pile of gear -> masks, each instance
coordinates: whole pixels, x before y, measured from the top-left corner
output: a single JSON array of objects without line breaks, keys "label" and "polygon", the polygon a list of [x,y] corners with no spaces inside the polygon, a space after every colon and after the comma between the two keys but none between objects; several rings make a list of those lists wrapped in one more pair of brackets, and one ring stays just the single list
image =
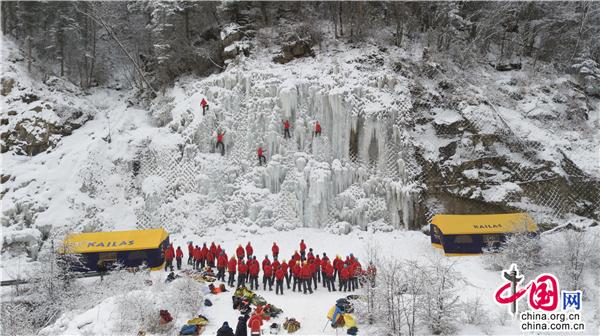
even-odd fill
[{"label": "pile of gear", "polygon": [[190,277],[199,282],[205,283],[207,282],[211,283],[215,281],[216,281],[216,275],[210,266],[206,266],[206,267],[199,271],[195,270],[184,270],[180,272],[184,274],[189,277]]},{"label": "pile of gear", "polygon": [[261,296],[248,289],[244,286],[240,286],[234,293],[232,297],[233,305],[233,310],[239,310],[241,314],[249,314],[251,310],[250,305],[253,305],[257,307],[262,307],[262,313],[266,316],[265,320],[276,317],[283,312],[283,310],[271,304],[268,304],[266,300]]},{"label": "pile of gear", "polygon": [[183,325],[181,329],[179,334],[182,335],[199,335],[203,331],[205,327],[209,322],[209,321],[206,317],[202,315],[197,315],[199,316],[195,318],[187,321],[187,324]]},{"label": "pile of gear", "polygon": [[350,314],[354,312],[353,304],[348,298],[342,298],[337,300],[335,305],[330,308],[327,315],[328,320],[331,321],[331,327],[335,329],[340,328],[347,328],[347,335],[356,335],[358,331],[354,317]]}]

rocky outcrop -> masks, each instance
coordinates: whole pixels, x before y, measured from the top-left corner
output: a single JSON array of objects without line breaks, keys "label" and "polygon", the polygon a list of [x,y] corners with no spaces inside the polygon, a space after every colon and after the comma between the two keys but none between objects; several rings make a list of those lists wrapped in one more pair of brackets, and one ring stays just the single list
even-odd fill
[{"label": "rocky outcrop", "polygon": [[312,49],[312,41],[307,38],[302,39],[295,39],[283,44],[281,48],[281,53],[273,58],[273,61],[282,64],[288,63],[294,59],[304,57],[314,57],[315,55]]}]

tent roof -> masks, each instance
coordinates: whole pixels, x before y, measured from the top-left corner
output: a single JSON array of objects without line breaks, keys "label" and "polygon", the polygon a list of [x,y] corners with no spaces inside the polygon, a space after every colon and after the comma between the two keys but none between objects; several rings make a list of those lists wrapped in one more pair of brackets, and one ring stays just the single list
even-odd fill
[{"label": "tent roof", "polygon": [[108,252],[153,249],[158,248],[163,241],[168,237],[168,233],[163,228],[157,229],[139,230],[123,231],[101,232],[80,233],[68,235],[64,242],[63,249],[64,253],[83,253]]},{"label": "tent roof", "polygon": [[455,215],[439,214],[434,216],[431,223],[437,226],[444,235],[471,234],[488,234],[518,232],[533,232],[537,230],[537,226],[532,217],[526,213],[513,213],[511,214],[497,214],[475,215]]}]

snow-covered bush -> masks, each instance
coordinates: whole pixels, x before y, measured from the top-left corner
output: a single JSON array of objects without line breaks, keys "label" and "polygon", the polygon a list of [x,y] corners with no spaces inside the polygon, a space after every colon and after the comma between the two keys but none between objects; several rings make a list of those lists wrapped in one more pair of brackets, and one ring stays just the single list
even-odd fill
[{"label": "snow-covered bush", "polygon": [[585,283],[584,278],[586,274],[589,270],[597,270],[600,263],[600,258],[596,250],[600,241],[598,235],[592,230],[584,231],[565,230],[561,232],[555,233],[547,237],[547,254],[552,263],[557,265],[562,287],[568,290],[584,290]]},{"label": "snow-covered bush", "polygon": [[502,246],[494,252],[485,255],[485,260],[489,269],[496,271],[500,271],[508,268],[511,264],[516,263],[523,274],[527,276],[531,275],[537,268],[546,262],[541,253],[542,249],[539,238],[535,237],[530,237],[529,233],[515,233],[508,236]]},{"label": "snow-covered bush", "polygon": [[460,321],[464,323],[479,326],[485,326],[490,324],[489,312],[483,307],[481,297],[476,297],[474,298],[469,298],[464,301],[460,303]]},{"label": "snow-covered bush", "polygon": [[153,297],[144,291],[132,291],[134,292],[127,293],[117,299],[115,303],[117,310],[115,328],[117,332],[126,333],[136,333],[140,331],[153,331],[157,329],[159,325],[159,309],[156,309]]}]

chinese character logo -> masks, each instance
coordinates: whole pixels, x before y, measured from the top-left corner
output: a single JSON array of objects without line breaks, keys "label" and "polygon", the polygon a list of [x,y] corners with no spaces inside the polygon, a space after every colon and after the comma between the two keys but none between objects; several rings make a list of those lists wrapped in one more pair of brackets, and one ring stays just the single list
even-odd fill
[{"label": "chinese character logo", "polygon": [[577,310],[577,311],[581,309],[581,299],[582,293],[580,290],[572,291],[567,291],[563,290],[562,293],[562,310],[566,310],[571,309]]},{"label": "chinese character logo", "polygon": [[[511,312],[514,316],[517,311],[517,301],[529,291],[529,305],[532,309],[536,310],[553,311],[557,308],[559,299],[559,287],[557,278],[551,274],[541,274],[536,279],[531,281],[523,288],[519,288],[518,284],[523,280],[523,276],[520,276],[516,265],[512,264],[510,270],[503,271],[503,278],[509,281],[496,291],[495,298],[496,302],[500,304],[511,304]],[[507,296],[503,294],[510,288],[510,292]]]}]

